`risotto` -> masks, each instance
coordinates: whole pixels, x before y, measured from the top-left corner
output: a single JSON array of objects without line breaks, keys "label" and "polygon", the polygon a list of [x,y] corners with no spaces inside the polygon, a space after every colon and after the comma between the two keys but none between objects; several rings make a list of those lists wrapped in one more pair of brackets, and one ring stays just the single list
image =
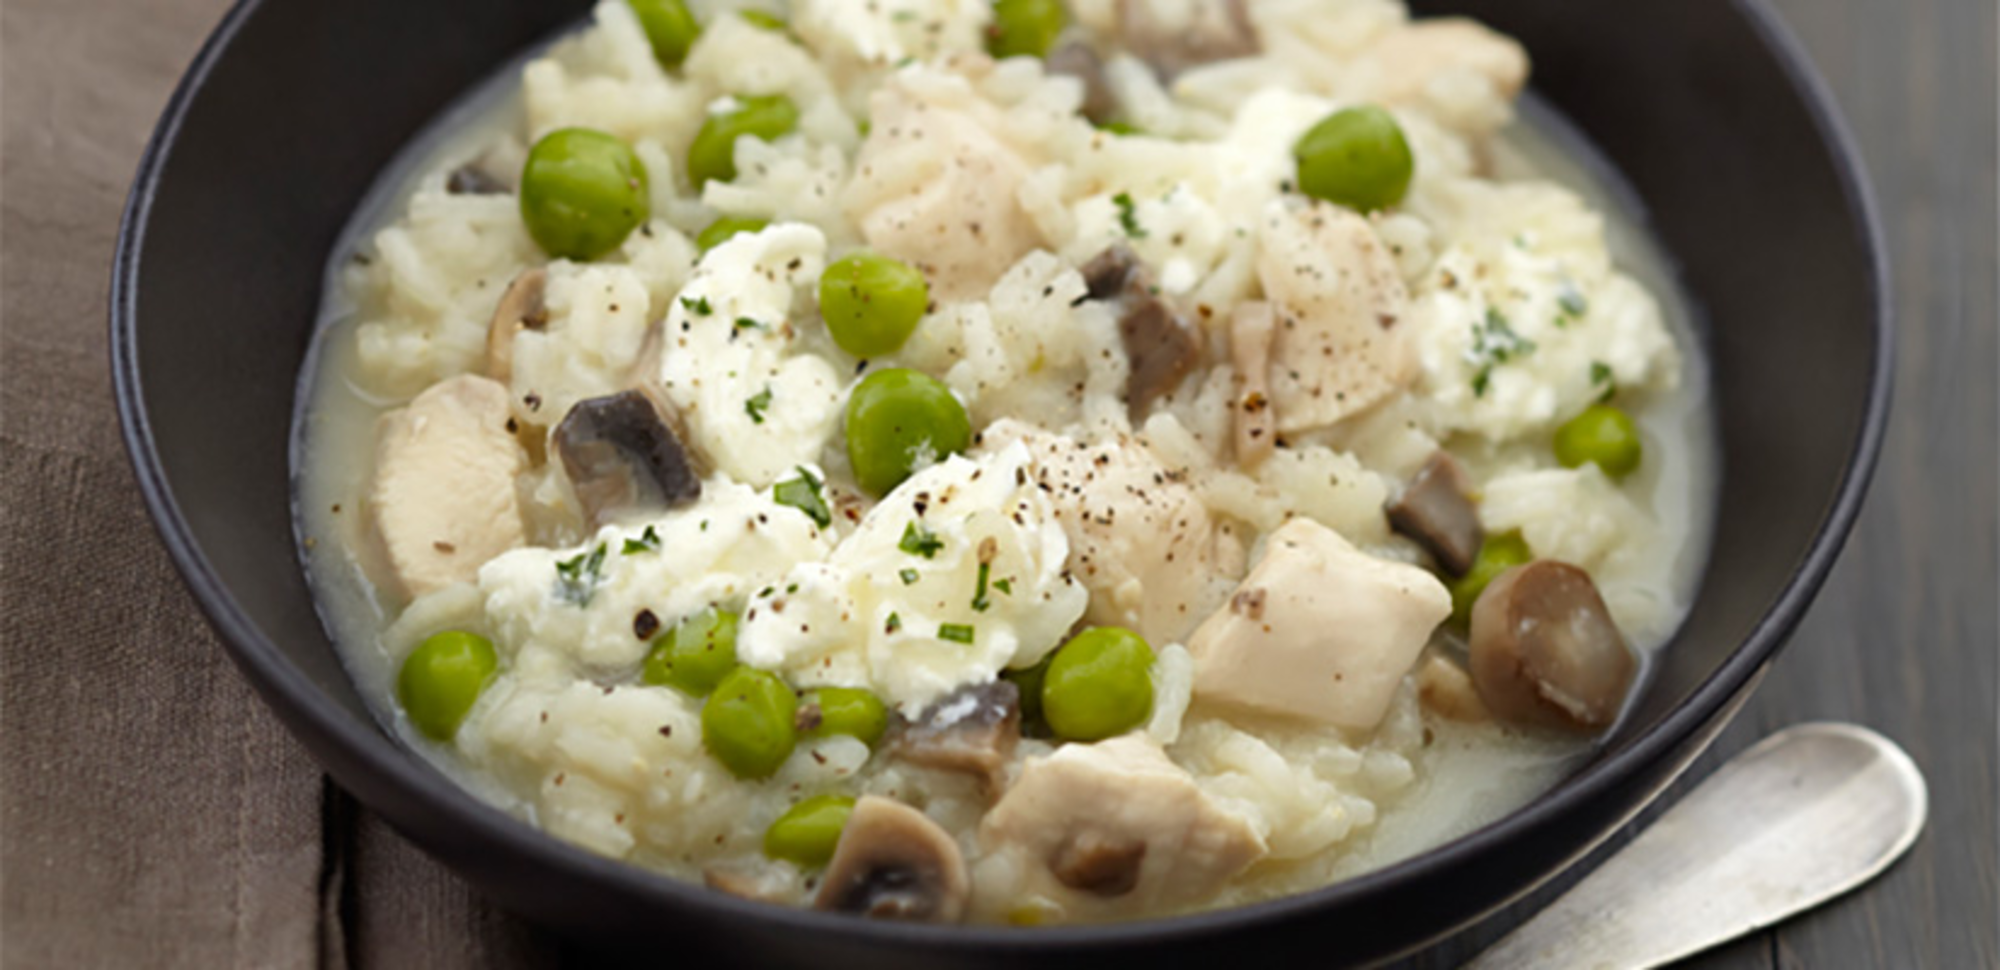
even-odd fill
[{"label": "risotto", "polygon": [[740,896],[880,918],[1041,925],[1162,915],[1303,891],[1433,846],[1510,811],[1558,779],[1618,717],[1682,614],[1704,549],[1711,488],[1703,372],[1666,274],[1553,117],[1521,98],[1530,62],[1517,43],[1466,20],[1412,21],[1394,0],[799,0],[609,0],[581,27],[500,74],[408,150],[338,248],[298,424],[298,515],[307,569],[349,669],[392,730],[481,797],[576,846]]}]

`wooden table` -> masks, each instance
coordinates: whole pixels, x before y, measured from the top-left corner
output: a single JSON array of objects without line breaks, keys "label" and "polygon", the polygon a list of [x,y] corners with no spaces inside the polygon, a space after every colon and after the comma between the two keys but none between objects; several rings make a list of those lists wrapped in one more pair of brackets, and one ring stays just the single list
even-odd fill
[{"label": "wooden table", "polygon": [[[8,543],[0,581],[10,598],[0,616],[0,751],[0,961],[10,966],[106,966],[164,962],[193,966],[548,966],[579,962],[561,941],[491,909],[327,782],[249,695],[171,581],[139,513],[112,424],[103,372],[103,291],[117,214],[141,145],[175,78],[225,6],[224,0],[9,0],[3,10],[5,144],[0,189],[5,368],[0,425],[10,469],[0,519]],[[1870,503],[1824,594],[1754,699],[1690,779],[1776,728],[1809,719],[1855,719],[1901,741],[1929,775],[1931,827],[1907,858],[1881,880],[1830,906],[1692,962],[1698,967],[2000,967],[2000,869],[1996,869],[1996,645],[1996,509],[1995,9],[1981,0],[1776,0],[1835,89],[1872,172],[1895,265],[1900,332],[1895,414]],[[218,705],[230,715],[210,730],[216,755],[143,792],[121,788],[118,761]],[[133,617],[181,653],[149,684],[123,684],[115,644]],[[40,572],[105,565],[145,581],[26,598]],[[1408,967],[1450,967],[1519,917],[1511,912],[1413,961]],[[26,427],[25,412],[61,424],[62,446],[23,452],[48,429]],[[190,830],[188,819],[204,812],[228,823]],[[107,755],[55,757],[66,745]]]}]

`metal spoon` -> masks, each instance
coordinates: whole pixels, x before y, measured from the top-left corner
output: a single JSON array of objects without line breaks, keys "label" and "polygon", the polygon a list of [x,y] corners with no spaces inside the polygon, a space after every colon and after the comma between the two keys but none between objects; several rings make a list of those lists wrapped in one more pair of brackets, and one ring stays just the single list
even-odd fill
[{"label": "metal spoon", "polygon": [[1669,963],[1770,925],[1852,890],[1881,872],[1913,845],[1927,815],[1927,790],[1919,769],[1896,744],[1866,728],[1842,723],[1809,723],[1782,730],[1732,759],[1629,844],[1541,912],[1473,960],[1465,970],[1513,970],[1517,968],[1646,968]]}]

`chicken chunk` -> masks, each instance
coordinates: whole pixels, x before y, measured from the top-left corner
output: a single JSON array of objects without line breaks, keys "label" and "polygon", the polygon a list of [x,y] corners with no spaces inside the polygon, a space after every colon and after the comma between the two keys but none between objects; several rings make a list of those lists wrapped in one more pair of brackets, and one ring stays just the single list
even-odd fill
[{"label": "chicken chunk", "polygon": [[1226,606],[1207,619],[1188,641],[1195,666],[1195,698],[1362,731],[1376,728],[1388,710],[1396,690],[1436,628],[1451,612],[1451,597],[1440,581],[1421,568],[1366,555],[1333,530],[1308,519],[1293,519],[1270,534],[1263,556]]},{"label": "chicken chunk", "polygon": [[843,204],[872,248],[921,268],[936,298],[947,301],[981,298],[1011,265],[1042,242],[1041,236],[1016,196],[1031,167],[1021,154],[994,133],[1000,127],[997,109],[975,98],[952,104],[933,103],[931,90],[920,92],[891,80],[871,98],[871,133],[860,149]]},{"label": "chicken chunk", "polygon": [[1192,776],[1169,760],[1154,742],[1134,733],[1093,744],[1068,744],[1050,755],[1028,760],[1016,781],[982,821],[978,838],[990,854],[1015,854],[1025,875],[1018,890],[1061,901],[1079,915],[1093,917],[1154,912],[1203,900],[1266,853],[1268,847],[1249,819],[1225,808],[1201,790]]},{"label": "chicken chunk", "polygon": [[1178,643],[1227,589],[1227,544],[1195,490],[1177,473],[1166,468],[1141,441],[1123,436],[1090,444],[1004,419],[982,433],[988,447],[999,447],[1018,439],[1028,444],[1036,483],[1050,496],[1070,543],[1069,571],[1091,593],[1085,623],[1128,627],[1154,644]]},{"label": "chicken chunk", "polygon": [[1504,109],[1524,88],[1530,68],[1527,52],[1518,42],[1466,18],[1433,18],[1410,23],[1384,35],[1347,68],[1344,87],[1358,98],[1389,105],[1419,107],[1450,127],[1470,134],[1485,134],[1508,118]]},{"label": "chicken chunk", "polygon": [[1184,70],[1211,62],[1256,54],[1259,45],[1244,0],[1118,0],[1118,35],[1121,43],[1148,64],[1163,80],[1170,81]]},{"label": "chicken chunk", "polygon": [[1022,889],[1095,910],[1087,915],[1106,915],[1105,906],[1140,912],[1202,900],[1265,854],[1267,848],[1251,821],[1222,807],[1200,790],[1191,775],[1171,762],[1154,743],[1140,735],[1129,735],[1094,744],[1067,745],[1050,755],[1029,760],[1020,777],[982,821],[979,839],[990,854],[1016,854],[1027,874]]},{"label": "chicken chunk", "polygon": [[382,416],[378,429],[375,471],[369,492],[368,515],[389,572],[384,584],[408,599],[475,577],[479,567],[492,558],[524,543],[525,525],[514,478],[525,468],[525,455],[510,430],[510,393],[495,380],[464,374],[431,386],[405,407]]},{"label": "chicken chunk", "polygon": [[1324,202],[1305,206],[1274,205],[1262,227],[1258,271],[1267,299],[1277,305],[1278,323],[1272,343],[1269,375],[1279,432],[1292,433],[1331,425],[1381,402],[1399,392],[1418,375],[1420,362],[1406,318],[1410,301],[1393,257],[1363,216]]}]

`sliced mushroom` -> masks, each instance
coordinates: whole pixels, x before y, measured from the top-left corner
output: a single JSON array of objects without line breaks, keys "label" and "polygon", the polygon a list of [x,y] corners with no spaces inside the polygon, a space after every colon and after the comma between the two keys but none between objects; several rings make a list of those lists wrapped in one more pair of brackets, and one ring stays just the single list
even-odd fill
[{"label": "sliced mushroom", "polygon": [[633,509],[679,508],[700,498],[703,471],[671,406],[641,391],[631,390],[584,400],[574,405],[556,429],[552,439],[574,490],[594,528],[621,512]]},{"label": "sliced mushroom", "polygon": [[1215,61],[1251,55],[1258,51],[1258,40],[1243,0],[1183,0],[1177,3],[1162,3],[1157,0],[1119,0],[1119,40],[1168,82],[1184,70]]},{"label": "sliced mushroom", "polygon": [[997,792],[1004,782],[1003,770],[1021,735],[1021,714],[1019,690],[1014,683],[1002,680],[962,687],[926,708],[918,718],[901,729],[890,745],[891,752],[910,763],[943,770],[967,773],[979,777],[989,792]]},{"label": "sliced mushroom", "polygon": [[1270,394],[1269,371],[1270,354],[1277,319],[1270,303],[1258,301],[1239,304],[1232,313],[1230,325],[1230,351],[1239,388],[1233,411],[1235,457],[1240,468],[1253,469],[1273,452],[1276,441],[1276,421]]},{"label": "sliced mushroom", "polygon": [[453,170],[447,178],[446,189],[450,195],[489,195],[506,194],[512,191],[508,184],[488,172],[480,163],[475,161],[466,163]]},{"label": "sliced mushroom", "polygon": [[1611,725],[1621,710],[1634,677],[1635,659],[1590,576],[1579,567],[1553,560],[1540,560],[1507,570],[1491,582],[1472,609],[1470,633],[1471,676],[1479,694],[1495,716],[1510,723],[1592,733]]},{"label": "sliced mushroom", "polygon": [[1113,300],[1122,293],[1128,279],[1139,266],[1138,258],[1127,245],[1118,244],[1107,248],[1082,266],[1079,271],[1085,281],[1089,298],[1096,300]]},{"label": "sliced mushroom", "polygon": [[1156,399],[1172,391],[1194,369],[1200,357],[1201,345],[1192,327],[1159,296],[1153,276],[1129,249],[1121,244],[1108,249],[1081,268],[1090,297],[1117,303],[1121,342],[1130,363],[1126,394],[1129,413],[1136,424]]},{"label": "sliced mushroom", "polygon": [[1082,83],[1084,94],[1081,113],[1094,124],[1102,125],[1115,120],[1119,107],[1119,102],[1107,79],[1103,60],[1090,45],[1080,40],[1072,39],[1059,44],[1044,58],[1044,70],[1051,75],[1063,75],[1075,78]]},{"label": "sliced mushroom", "polygon": [[1148,847],[1144,839],[1111,837],[1095,828],[1077,833],[1058,847],[1048,860],[1050,871],[1060,883],[1069,888],[1108,898],[1128,894],[1137,886]]},{"label": "sliced mushroom", "polygon": [[1419,664],[1416,673],[1418,697],[1421,704],[1449,720],[1470,723],[1489,722],[1492,717],[1466,670],[1459,663],[1433,652]]},{"label": "sliced mushroom", "polygon": [[485,368],[487,375],[504,385],[511,383],[515,336],[523,329],[540,330],[547,325],[548,313],[545,301],[547,274],[546,267],[537,266],[526,269],[516,276],[501,297],[490,323],[487,336]]},{"label": "sliced mushroom", "polygon": [[1384,510],[1393,528],[1426,549],[1451,576],[1462,576],[1470,569],[1484,540],[1484,533],[1473,498],[1475,489],[1463,468],[1447,451],[1435,451],[1403,490]]},{"label": "sliced mushroom", "polygon": [[970,892],[969,878],[959,847],[950,834],[918,810],[889,799],[873,795],[859,798],[844,828],[814,904],[817,909],[855,914],[876,919],[948,923],[962,919]]}]

